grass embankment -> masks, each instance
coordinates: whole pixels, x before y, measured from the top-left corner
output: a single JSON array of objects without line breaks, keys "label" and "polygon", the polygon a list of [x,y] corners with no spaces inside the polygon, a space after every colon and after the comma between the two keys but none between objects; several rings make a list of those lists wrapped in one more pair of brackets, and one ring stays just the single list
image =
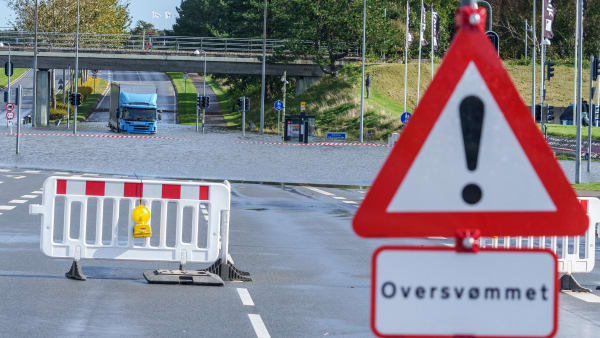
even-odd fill
[{"label": "grass embankment", "polygon": [[[568,138],[575,138],[577,130],[576,126],[572,126],[560,125],[548,124],[548,135],[550,135]],[[600,140],[600,127],[592,127],[592,140]],[[588,127],[582,127],[582,136],[583,140],[587,140],[588,136]]]},{"label": "grass embankment", "polygon": [[583,184],[579,184],[573,185],[573,188],[577,190],[597,191],[600,191],[600,182],[594,182],[596,183]]},{"label": "grass embankment", "polygon": [[[97,105],[108,85],[108,82],[99,78],[95,80],[90,77],[87,81],[79,86],[78,90],[82,95],[82,105],[78,107],[78,121],[84,121],[93,111]],[[66,104],[62,104],[62,92],[56,95],[56,108],[50,108],[50,120],[52,121],[56,120],[62,116],[66,122],[68,99]],[[73,121],[73,106],[71,106],[69,111],[70,113],[70,121]]]},{"label": "grass embankment", "polygon": [[190,125],[195,125],[196,121],[196,102],[197,90],[190,79],[184,80],[183,73],[169,72],[167,74],[171,79],[174,84],[177,91],[177,110],[179,124]]},{"label": "grass embankment", "polygon": [[[347,131],[350,138],[357,139],[359,134],[360,92],[360,64],[346,65],[336,78],[327,75],[303,94],[298,96],[294,95],[293,82],[288,90],[287,114],[298,114],[300,101],[306,101],[308,113],[316,115],[317,135],[321,136],[328,131]],[[385,141],[390,134],[401,129],[400,116],[404,111],[404,76],[405,66],[401,64],[371,64],[366,67],[366,71],[371,74],[372,80],[371,97],[366,101],[365,124],[365,135],[367,140],[378,140]],[[214,90],[221,90],[224,102],[221,106],[228,124],[239,127],[241,123],[241,117],[234,107],[239,96],[247,96],[251,98],[251,110],[247,114],[247,124],[258,126],[260,106],[260,86],[253,86],[242,92],[231,87],[226,86],[223,81],[217,81],[213,86]],[[554,78],[547,85],[547,103],[557,107],[567,107],[572,101],[573,85],[573,67],[568,65],[557,65]],[[525,103],[529,104],[531,97],[531,67],[524,61],[508,61],[505,65]],[[417,101],[416,85],[418,74],[418,62],[411,62],[408,66],[408,79],[406,111],[414,111]],[[267,132],[276,132],[277,113],[271,108],[277,98],[268,98],[266,103],[265,128]],[[431,65],[427,60],[423,60],[421,71],[420,97],[422,98],[431,80]],[[576,127],[552,125],[548,129],[549,135],[574,137]],[[600,128],[594,128],[593,138],[600,139]],[[437,61],[434,69],[440,69]],[[536,93],[538,102],[540,93]],[[584,82],[584,89],[589,84]]]},{"label": "grass embankment", "polygon": [[[13,73],[11,77],[11,87],[12,89],[12,84],[15,80],[29,70],[26,68],[14,68]],[[8,78],[4,73],[4,72],[3,68],[1,72],[0,70],[0,89],[4,89],[7,86],[8,82]]]}]

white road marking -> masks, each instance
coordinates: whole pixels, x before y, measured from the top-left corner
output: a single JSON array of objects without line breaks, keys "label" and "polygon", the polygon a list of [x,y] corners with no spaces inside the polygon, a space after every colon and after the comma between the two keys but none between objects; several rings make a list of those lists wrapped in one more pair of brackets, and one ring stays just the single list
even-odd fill
[{"label": "white road marking", "polygon": [[1,212],[0,215],[3,215]]},{"label": "white road marking", "polygon": [[25,176],[14,176],[11,178],[18,179],[22,179],[27,177]]},{"label": "white road marking", "polygon": [[23,173],[32,174],[37,174],[41,172],[42,171],[32,170],[25,170],[27,171],[23,171]]},{"label": "white road marking", "polygon": [[562,291],[563,293],[589,303],[600,303],[600,297],[592,293],[582,292]]},{"label": "white road marking", "polygon": [[243,305],[248,306],[255,306],[255,305],[247,289],[245,288],[237,288],[237,292],[241,300]]},{"label": "white road marking", "polygon": [[32,194],[43,194],[43,192],[41,191],[33,191]]},{"label": "white road marking", "polygon": [[205,215],[209,214],[207,213],[209,212],[205,209],[201,209],[201,212]]},{"label": "white road marking", "polygon": [[448,238],[444,237],[428,237],[428,239],[439,240],[444,240]]},{"label": "white road marking", "polygon": [[8,211],[12,210],[16,208],[16,206],[6,206],[0,205],[0,210],[7,211]]},{"label": "white road marking", "polygon": [[54,172],[55,175],[68,175],[71,173],[63,172]]},{"label": "white road marking", "polygon": [[5,182],[0,181],[0,185],[1,184]]},{"label": "white road marking", "polygon": [[346,200],[341,202],[348,204],[356,205],[359,203],[352,201],[346,201]]},{"label": "white road marking", "polygon": [[0,172],[5,172],[3,173],[10,172],[10,170],[6,169],[0,169]]},{"label": "white road marking", "polygon": [[7,203],[14,204],[23,204],[29,201],[26,200],[12,200]]},{"label": "white road marking", "polygon": [[99,176],[99,174],[87,173],[86,174],[82,174],[82,176],[90,176],[95,177]]},{"label": "white road marking", "polygon": [[260,315],[258,314],[248,314],[250,320],[253,327],[258,338],[269,338],[271,337],[267,330],[263,321]]},{"label": "white road marking", "polygon": [[304,187],[315,192],[328,196],[334,196],[334,194],[328,192],[317,188],[306,186]]},{"label": "white road marking", "polygon": [[33,195],[25,195],[21,196],[21,198],[25,198],[29,199],[36,198],[39,196]]},{"label": "white road marking", "polygon": [[332,198],[339,200],[346,200],[346,198],[344,197],[336,196],[332,196]]},{"label": "white road marking", "polygon": [[454,244],[449,243],[445,243],[442,245],[449,247],[454,247]]}]

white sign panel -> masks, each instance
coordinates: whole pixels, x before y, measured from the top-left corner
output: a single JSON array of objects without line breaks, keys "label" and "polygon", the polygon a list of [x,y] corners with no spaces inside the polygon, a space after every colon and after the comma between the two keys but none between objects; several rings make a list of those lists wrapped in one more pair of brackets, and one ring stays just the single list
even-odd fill
[{"label": "white sign panel", "polygon": [[558,277],[556,256],[551,251],[539,250],[519,250],[483,249],[477,253],[458,253],[453,248],[428,247],[385,247],[378,250],[373,257],[372,306],[371,323],[374,333],[380,336],[409,336],[413,335],[448,336],[545,337],[555,333],[557,326]]}]

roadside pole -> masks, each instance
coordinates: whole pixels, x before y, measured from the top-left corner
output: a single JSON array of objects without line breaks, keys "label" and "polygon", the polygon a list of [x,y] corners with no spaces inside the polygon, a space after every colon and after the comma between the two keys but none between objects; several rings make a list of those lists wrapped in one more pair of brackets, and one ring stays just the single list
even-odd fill
[{"label": "roadside pole", "polygon": [[536,118],[536,78],[536,57],[537,53],[536,48],[537,37],[536,28],[536,6],[537,0],[533,0],[533,9],[532,26],[531,24],[532,32],[532,89],[531,108],[531,112],[533,117],[534,123]]},{"label": "roadside pole", "polygon": [[[284,74],[282,79],[283,81],[283,110],[281,123],[285,123],[286,108],[286,99],[287,83],[288,85],[287,78],[287,71],[284,71]],[[284,134],[284,132],[283,128],[285,128],[285,124],[281,127],[281,131],[283,137]],[[279,127],[278,125],[278,129],[279,131]]]},{"label": "roadside pole", "polygon": [[404,89],[404,109],[403,113],[408,111],[407,110],[407,77],[408,71],[407,73],[408,63],[408,51],[409,45],[408,47],[409,27],[409,14],[410,9],[408,0],[407,0],[406,7],[406,25],[405,46],[404,54],[405,64]]},{"label": "roadside pole", "polygon": [[430,40],[431,48],[431,79],[433,82],[434,76],[435,67],[434,64],[434,55],[435,57],[434,50],[434,29],[435,31],[434,22],[434,9],[432,4],[431,9],[431,42]]},{"label": "roadside pole", "polygon": [[423,22],[423,0],[421,0],[420,16],[419,27],[420,34],[419,35],[419,49],[418,66],[417,87],[417,95],[416,102],[418,105],[418,103],[420,99],[420,90],[421,68],[422,49],[423,33],[423,26],[422,28]]},{"label": "roadside pole", "polygon": [[242,103],[242,129],[243,137],[245,137],[245,114],[246,110],[245,101],[245,97],[242,97],[243,102]]},{"label": "roadside pole", "polygon": [[529,30],[528,21],[529,20],[525,19],[525,61],[528,57],[528,40],[529,36],[528,31]]},{"label": "roadside pole", "polygon": [[578,0],[578,13],[577,11],[578,23],[577,38],[578,44],[577,67],[577,84],[576,82],[577,89],[576,112],[576,124],[577,128],[576,135],[576,157],[575,180],[575,184],[581,184],[581,166],[582,144],[581,122],[582,114],[582,63],[583,43],[582,39],[583,35],[583,9],[582,0]]},{"label": "roadside pole", "polygon": [[200,99],[200,95],[201,94],[197,93],[196,108],[196,132],[200,131],[199,130],[199,109],[200,103],[199,105]]},{"label": "roadside pole", "polygon": [[590,65],[589,103],[588,108],[588,141],[587,148],[588,155],[587,166],[587,170],[588,174],[591,170],[592,150],[592,131],[593,115],[595,111],[593,100],[594,98],[594,92],[595,88],[594,88],[593,84],[596,79],[594,78],[595,70],[595,65],[596,61],[594,56],[591,56]]},{"label": "roadside pole", "polygon": [[32,118],[32,126],[34,127],[36,126],[37,110],[37,80],[38,76],[37,71],[38,64],[37,59],[38,50],[37,52],[38,32],[38,0],[35,0],[35,8],[34,41],[34,49],[33,72],[33,109],[31,114]]},{"label": "roadside pole", "polygon": [[362,49],[362,63],[361,86],[361,96],[360,119],[360,142],[363,143],[364,141],[364,121],[365,99],[365,56],[366,50],[365,52],[366,46],[366,18],[367,16],[366,11],[367,9],[366,4],[366,0],[363,0],[363,26]]},{"label": "roadside pole", "polygon": [[[80,21],[79,4],[79,0],[77,2],[77,14],[76,37],[76,49],[75,54],[76,52],[75,63],[75,79],[74,83],[75,87],[74,94],[77,95],[78,91],[78,80],[79,82],[78,73],[79,69],[78,60],[79,35],[79,25]],[[74,109],[74,115],[73,134],[77,134],[77,118],[78,108],[77,104],[75,104]]]},{"label": "roadside pole", "polygon": [[[207,71],[207,54],[205,50],[204,51],[204,70],[203,89],[203,96],[208,100],[207,96],[206,95],[206,91]],[[206,109],[207,107],[203,105],[202,125],[202,133],[206,132],[205,131],[205,123]]]},{"label": "roadside pole", "polygon": [[20,139],[21,121],[21,117],[22,95],[22,87],[20,84],[18,87],[18,91],[16,96],[17,104],[17,120],[16,151],[17,156],[20,152]]},{"label": "roadside pole", "polygon": [[264,118],[265,106],[266,84],[266,50],[267,28],[267,0],[264,1],[263,36],[263,44],[262,67],[262,72],[261,95],[260,118],[260,135],[262,135],[264,131]]}]

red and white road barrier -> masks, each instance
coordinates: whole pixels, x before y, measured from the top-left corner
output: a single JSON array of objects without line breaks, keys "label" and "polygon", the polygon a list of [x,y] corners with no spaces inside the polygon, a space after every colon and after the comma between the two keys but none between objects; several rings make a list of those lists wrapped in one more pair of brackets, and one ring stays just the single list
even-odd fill
[{"label": "red and white road barrier", "polygon": [[[178,262],[212,263],[218,260],[220,249],[225,262],[227,258],[227,247],[229,228],[230,196],[230,183],[202,183],[116,179],[105,179],[50,177],[45,181],[43,191],[43,204],[30,206],[30,213],[42,215],[41,249],[44,254],[53,258],[95,259]],[[146,205],[153,215],[151,225],[155,230],[152,238],[133,238],[133,227],[132,212],[139,203]],[[104,219],[106,213],[112,215],[108,221]]]},{"label": "red and white road barrier", "polygon": [[[83,137],[96,138],[119,139],[150,139],[173,140],[179,140],[178,138],[158,136],[136,135],[122,135],[100,134],[81,134],[59,133],[20,133],[19,136],[34,136],[67,137]],[[17,134],[9,133],[0,133],[0,135],[5,136],[14,136]]]},{"label": "red and white road barrier", "polygon": [[506,237],[481,239],[480,242],[481,247],[505,248],[527,248],[531,249],[535,248],[550,249],[558,256],[558,266],[559,272],[569,275],[576,273],[589,273],[594,269],[595,259],[595,248],[597,231],[596,227],[600,222],[600,199],[596,198],[579,198],[580,203],[587,212],[589,219],[589,227],[585,235],[576,237]]}]

